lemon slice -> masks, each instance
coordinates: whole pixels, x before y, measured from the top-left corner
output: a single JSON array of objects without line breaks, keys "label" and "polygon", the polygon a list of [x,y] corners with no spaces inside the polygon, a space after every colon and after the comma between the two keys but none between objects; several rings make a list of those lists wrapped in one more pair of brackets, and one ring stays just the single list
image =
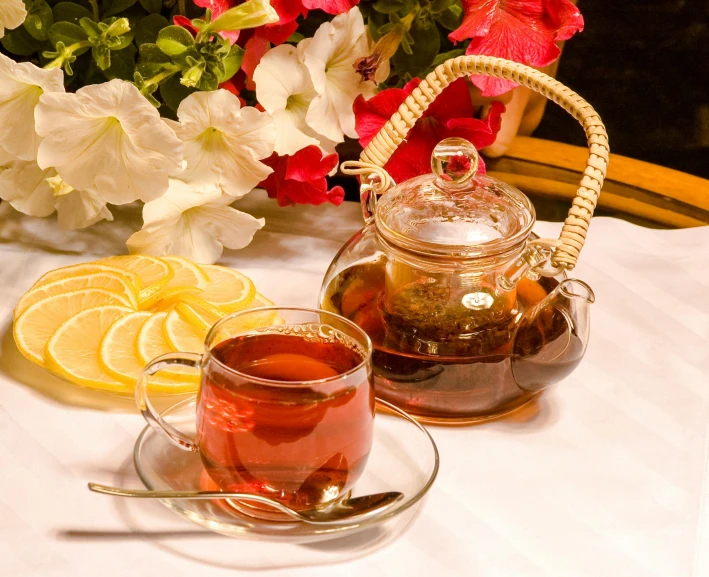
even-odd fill
[{"label": "lemon slice", "polygon": [[206,328],[200,328],[193,325],[181,315],[179,311],[175,309],[169,312],[165,318],[164,325],[164,332],[168,342],[173,349],[181,351],[199,353],[204,350],[204,342],[208,329]]},{"label": "lemon slice", "polygon": [[126,307],[131,311],[131,303],[124,296],[101,289],[86,289],[48,297],[29,306],[16,320],[14,326],[14,338],[19,350],[25,357],[40,365],[44,365],[44,352],[48,341],[60,325],[75,315],[90,308],[106,305],[114,305]]},{"label": "lemon slice", "polygon": [[135,286],[125,281],[125,277],[109,272],[102,272],[77,276],[71,276],[46,283],[31,289],[19,300],[14,312],[15,319],[31,305],[47,297],[88,288],[98,288],[122,295],[128,300],[133,308],[137,307]]},{"label": "lemon slice", "polygon": [[[125,385],[122,392],[132,393],[145,364],[140,357],[136,348],[138,334],[145,321],[150,317],[151,313],[143,311],[136,311],[125,315],[114,322],[103,337],[100,347],[100,361],[105,371]],[[199,377],[196,373],[188,379],[183,375],[184,382],[177,382],[173,379],[155,375],[150,378],[148,389],[154,392],[169,392],[174,393],[189,392],[197,389]]]},{"label": "lemon slice", "polygon": [[133,286],[137,290],[141,290],[140,281],[135,274],[126,270],[112,266],[96,263],[98,262],[88,262],[59,268],[51,271],[42,276],[33,286],[32,289],[36,288],[42,285],[59,280],[64,280],[71,277],[82,276],[98,273],[111,273],[115,275],[120,276],[129,284]]},{"label": "lemon slice", "polygon": [[136,344],[138,334],[145,321],[151,316],[151,312],[141,311],[135,311],[121,317],[114,322],[103,336],[100,345],[100,361],[105,371],[111,375],[117,380],[128,385],[134,385],[144,367],[144,363],[138,355]]},{"label": "lemon slice", "polygon": [[165,286],[165,288],[182,287],[196,287],[200,289],[204,289],[210,281],[210,279],[203,269],[194,263],[184,258],[176,256],[165,256],[160,259],[168,264],[173,271],[174,275]]},{"label": "lemon slice", "polygon": [[45,354],[47,367],[75,383],[88,387],[109,390],[120,390],[124,388],[112,375],[106,372],[100,362],[100,343],[103,336],[119,318],[131,312],[130,308],[112,305],[87,309],[66,320],[54,333],[47,344]]},{"label": "lemon slice", "polygon": [[[136,341],[136,347],[138,355],[143,365],[145,365],[156,357],[169,353],[179,351],[171,346],[164,333],[164,323],[168,313],[166,312],[159,312],[151,314],[144,322],[138,333]],[[177,366],[174,370],[166,371],[162,371],[160,375],[166,376],[170,379],[180,381],[189,381],[194,382],[194,373],[188,369],[182,369]]]},{"label": "lemon slice", "polygon": [[180,302],[176,304],[175,308],[185,320],[199,330],[209,331],[213,325],[227,314],[217,309],[215,314],[212,305],[203,306],[198,302],[192,302]]},{"label": "lemon slice", "polygon": [[256,292],[253,282],[246,276],[230,268],[212,265],[202,267],[211,280],[199,297],[226,312],[234,312],[248,307],[254,299]]},{"label": "lemon slice", "polygon": [[173,277],[173,272],[167,264],[161,260],[155,257],[144,255],[125,255],[106,258],[96,262],[104,264],[131,272],[139,279],[143,290],[148,289],[151,285],[155,285],[159,288],[165,285]]},{"label": "lemon slice", "polygon": [[175,303],[179,302],[185,299],[190,295],[202,292],[197,287],[191,286],[185,286],[181,287],[172,287],[159,290],[146,297],[145,290],[139,296],[139,307],[141,310],[162,311],[167,311],[174,307]]}]

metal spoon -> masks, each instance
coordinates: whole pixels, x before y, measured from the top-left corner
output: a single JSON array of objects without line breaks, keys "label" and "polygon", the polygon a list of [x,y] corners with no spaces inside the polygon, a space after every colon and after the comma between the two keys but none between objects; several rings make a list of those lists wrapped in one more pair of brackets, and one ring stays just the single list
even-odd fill
[{"label": "metal spoon", "polygon": [[296,520],[318,525],[346,524],[355,521],[361,521],[375,516],[404,497],[401,492],[389,492],[373,494],[338,501],[324,507],[300,511],[296,511],[273,499],[255,494],[206,491],[161,491],[124,489],[93,483],[88,483],[88,488],[94,492],[123,497],[157,499],[180,499],[195,500],[230,499],[255,502],[268,505],[282,512]]}]

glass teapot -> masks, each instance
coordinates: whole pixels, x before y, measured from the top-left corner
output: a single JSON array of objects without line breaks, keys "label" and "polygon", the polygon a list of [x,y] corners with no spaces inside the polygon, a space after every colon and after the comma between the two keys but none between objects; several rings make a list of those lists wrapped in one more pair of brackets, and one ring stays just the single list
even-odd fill
[{"label": "glass teapot", "polygon": [[[436,146],[431,159],[432,173],[395,185],[378,199],[377,194],[392,184],[382,167],[414,122],[396,124],[396,115],[364,151],[360,161],[343,167],[362,175],[361,197],[366,226],[345,244],[326,273],[320,296],[320,307],[340,314],[360,325],[373,340],[376,394],[427,422],[464,423],[496,417],[519,408],[549,386],[569,375],[583,358],[589,337],[589,309],[594,300],[593,290],[583,281],[567,278],[566,271],[574,267],[603,181],[607,159],[607,143],[593,151],[578,195],[559,240],[540,239],[531,232],[536,219],[533,205],[522,192],[492,177],[478,174],[479,157],[473,145],[462,139],[445,139]],[[441,71],[452,76],[486,71],[485,62],[494,61],[499,78],[517,72],[516,80],[544,93],[546,88],[555,95],[564,88],[564,98],[584,110],[585,126],[597,145],[603,125],[587,103],[552,79],[523,65],[489,57],[467,56],[454,59],[463,65],[441,64]],[[400,108],[398,119],[419,117],[423,110],[417,94]],[[423,82],[441,81],[435,73]]]}]

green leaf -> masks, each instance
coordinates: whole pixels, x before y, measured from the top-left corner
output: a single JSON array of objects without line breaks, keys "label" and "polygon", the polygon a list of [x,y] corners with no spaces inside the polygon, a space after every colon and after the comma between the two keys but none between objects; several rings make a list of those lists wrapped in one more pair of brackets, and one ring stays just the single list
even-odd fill
[{"label": "green leaf", "polygon": [[154,44],[143,43],[139,47],[139,59],[135,69],[143,78],[151,78],[164,70],[165,65],[170,64],[170,58],[166,55]]},{"label": "green leaf", "polygon": [[162,8],[162,0],[139,0],[141,5],[147,12],[151,14],[156,13],[156,14],[160,12]]},{"label": "green leaf", "polygon": [[298,43],[306,37],[302,34],[302,33],[295,31],[286,41],[287,43],[291,43],[296,44]]},{"label": "green leaf", "polygon": [[34,38],[26,31],[24,27],[19,27],[10,31],[6,31],[5,35],[0,40],[0,42],[5,50],[15,55],[29,56],[42,49],[44,43]]},{"label": "green leaf", "polygon": [[392,62],[398,75],[403,77],[406,72],[413,77],[418,76],[429,68],[438,54],[441,42],[439,33],[437,28],[431,29],[432,24],[429,13],[425,18],[417,18],[415,19],[409,32],[413,43],[411,54],[407,54],[405,50],[399,50],[392,59]]},{"label": "green leaf", "polygon": [[47,40],[49,28],[53,24],[54,20],[52,10],[45,0],[33,0],[28,7],[28,13],[23,24],[24,27],[31,36],[38,40]]},{"label": "green leaf", "polygon": [[79,23],[80,27],[84,30],[87,36],[101,36],[102,31],[98,24],[90,18],[84,17],[79,19]]},{"label": "green leaf", "polygon": [[461,48],[459,49],[455,49],[444,53],[438,54],[429,68],[424,75],[426,75],[430,72],[434,70],[436,67],[450,59],[452,59],[462,55],[465,53],[465,49]]},{"label": "green leaf", "polygon": [[461,6],[456,0],[433,0],[430,4],[430,11],[435,14],[442,12],[446,10],[454,4]]},{"label": "green leaf", "polygon": [[196,91],[195,89],[187,87],[181,84],[179,75],[175,75],[162,84],[160,86],[160,95],[167,106],[171,109],[175,111],[178,109],[180,103],[188,96]]},{"label": "green leaf", "polygon": [[[87,34],[81,27],[69,22],[56,22],[50,27],[48,35],[52,45],[56,46],[58,42],[62,42],[66,46],[70,46],[76,43],[87,40]],[[74,51],[74,55],[79,55],[85,53],[90,47],[84,47]]]},{"label": "green leaf", "polygon": [[190,48],[194,46],[194,39],[190,33],[184,28],[177,26],[168,26],[160,31],[156,43],[157,45],[166,55],[173,56],[181,54]]},{"label": "green leaf", "polygon": [[462,8],[458,5],[453,5],[446,10],[434,16],[435,20],[444,28],[450,30],[455,30],[461,25],[462,19]]},{"label": "green leaf", "polygon": [[87,9],[79,5],[72,2],[60,2],[55,5],[53,10],[54,22],[61,22],[65,21],[78,25],[81,18],[92,18],[92,13]]},{"label": "green leaf", "polygon": [[204,72],[203,72],[197,87],[202,91],[212,91],[218,89],[219,82],[216,75],[206,69]]},{"label": "green leaf", "polygon": [[377,0],[373,5],[374,10],[381,13],[387,14],[395,12],[400,12],[403,14],[401,15],[410,13],[418,3],[414,0]]},{"label": "green leaf", "polygon": [[136,48],[130,44],[129,48],[111,55],[110,61],[110,65],[107,69],[103,70],[103,74],[110,80],[116,78],[128,81],[133,80],[135,65],[135,56],[137,52]]},{"label": "green leaf", "polygon": [[229,54],[221,60],[224,66],[224,72],[217,75],[219,83],[221,83],[229,79],[237,73],[240,69],[244,54],[244,49],[235,44],[231,46]]},{"label": "green leaf", "polygon": [[126,10],[135,4],[138,0],[110,0],[108,7],[104,16],[110,16],[118,14]]},{"label": "green leaf", "polygon": [[156,63],[168,63],[171,61],[170,57],[163,53],[156,44],[148,43],[144,43],[139,46],[139,54],[141,62]]},{"label": "green leaf", "polygon": [[170,25],[168,20],[160,14],[150,14],[139,21],[135,31],[135,41],[138,46],[148,43],[153,44],[156,42],[159,32]]},{"label": "green leaf", "polygon": [[204,56],[200,53],[196,46],[187,49],[186,51],[178,55],[171,57],[171,62],[175,64],[186,70],[186,69],[191,67],[193,62],[196,61],[203,60]]}]

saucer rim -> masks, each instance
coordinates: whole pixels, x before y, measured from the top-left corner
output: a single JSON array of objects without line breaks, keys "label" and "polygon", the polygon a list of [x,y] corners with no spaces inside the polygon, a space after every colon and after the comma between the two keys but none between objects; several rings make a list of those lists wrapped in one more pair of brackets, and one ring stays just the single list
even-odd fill
[{"label": "saucer rim", "polygon": [[[293,535],[283,534],[279,535],[269,534],[245,525],[230,524],[197,514],[179,506],[180,501],[172,499],[159,499],[165,506],[180,516],[212,531],[235,538],[260,539],[288,542],[303,541],[313,537],[326,536],[336,536],[377,526],[397,517],[418,504],[428,493],[438,476],[440,464],[440,455],[436,442],[426,427],[407,412],[376,396],[375,401],[380,414],[402,419],[415,426],[428,440],[433,451],[434,462],[429,477],[416,494],[399,505],[386,510],[382,514],[351,524],[311,525],[313,531],[307,534]],[[139,457],[140,450],[147,433],[164,434],[148,424],[142,430],[136,440],[133,451],[133,464],[139,479],[148,490],[155,490],[143,473]],[[196,402],[196,396],[180,400],[161,411],[159,415],[164,416]],[[304,526],[308,524],[300,521],[294,521],[287,525]],[[258,519],[259,523],[270,524],[267,520]],[[284,527],[287,523],[279,522],[278,527]],[[377,419],[373,420],[376,428]]]}]

